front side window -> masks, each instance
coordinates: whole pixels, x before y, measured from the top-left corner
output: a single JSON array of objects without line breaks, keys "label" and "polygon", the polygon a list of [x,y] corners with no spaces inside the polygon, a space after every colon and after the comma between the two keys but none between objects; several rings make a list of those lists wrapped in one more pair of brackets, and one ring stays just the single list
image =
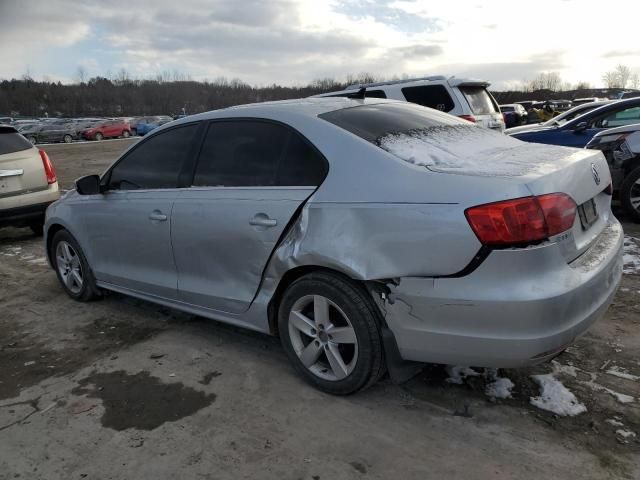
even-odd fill
[{"label": "front side window", "polygon": [[314,186],[319,184],[326,174],[325,161],[298,133],[289,128],[279,124],[269,122],[249,120],[232,120],[211,122],[202,147],[193,182],[193,186],[213,186],[234,187],[257,186]]},{"label": "front side window", "polygon": [[595,126],[599,128],[610,128],[628,125],[631,124],[640,123],[640,107],[635,106],[608,115],[597,120]]},{"label": "front side window", "polygon": [[407,101],[438,110],[448,112],[454,109],[455,105],[446,88],[442,85],[426,85],[424,86],[418,86],[402,88],[402,92]]},{"label": "front side window", "polygon": [[159,189],[176,188],[178,184],[178,177],[197,130],[197,123],[185,126],[179,127],[156,134],[144,141],[117,163],[110,173],[109,189],[114,190]]}]

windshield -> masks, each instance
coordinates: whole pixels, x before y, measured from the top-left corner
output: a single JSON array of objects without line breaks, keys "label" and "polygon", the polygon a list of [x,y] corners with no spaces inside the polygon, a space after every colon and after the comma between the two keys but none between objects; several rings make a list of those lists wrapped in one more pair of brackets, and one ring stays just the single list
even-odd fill
[{"label": "windshield", "polygon": [[485,87],[479,86],[462,86],[458,89],[462,92],[469,104],[473,113],[478,115],[487,114],[498,113],[499,109],[494,100],[487,91]]},{"label": "windshield", "polygon": [[584,108],[575,108],[567,111],[561,114],[556,117],[551,119],[544,123],[544,125],[552,126],[556,126],[561,125],[590,111],[602,105],[597,105]]},{"label": "windshield", "polygon": [[337,110],[319,115],[319,117],[352,133],[376,145],[380,139],[390,134],[401,134],[436,127],[471,125],[467,121],[461,120],[456,117],[410,103],[394,103],[386,104],[365,105]]}]

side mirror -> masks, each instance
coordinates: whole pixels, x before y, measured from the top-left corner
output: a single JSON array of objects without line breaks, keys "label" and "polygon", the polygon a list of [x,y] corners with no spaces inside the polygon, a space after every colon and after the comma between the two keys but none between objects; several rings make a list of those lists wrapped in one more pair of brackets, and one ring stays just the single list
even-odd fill
[{"label": "side mirror", "polygon": [[100,184],[100,177],[97,175],[89,175],[80,178],[75,181],[76,191],[81,195],[93,195],[101,193]]},{"label": "side mirror", "polygon": [[588,128],[588,123],[586,122],[580,122],[574,127],[573,132],[576,133],[580,133],[584,131]]}]

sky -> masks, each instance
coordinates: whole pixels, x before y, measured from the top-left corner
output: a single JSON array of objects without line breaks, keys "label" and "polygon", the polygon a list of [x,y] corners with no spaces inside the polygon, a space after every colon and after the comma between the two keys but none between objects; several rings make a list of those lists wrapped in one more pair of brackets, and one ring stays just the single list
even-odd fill
[{"label": "sky", "polygon": [[595,87],[603,86],[601,75],[621,63],[640,73],[640,41],[637,36],[640,1],[636,0],[394,0],[152,0],[0,0],[0,79],[19,78],[28,73],[35,80],[47,79],[69,83],[77,80],[80,66],[88,77],[99,76],[113,77],[124,68],[131,78],[154,78],[163,72],[179,72],[195,80],[237,78],[253,85],[303,85],[313,80],[330,77],[342,80],[347,75],[367,72],[379,77],[434,75],[438,74],[464,76],[489,80],[496,90],[519,86],[542,72],[558,72],[566,82],[587,81]]}]

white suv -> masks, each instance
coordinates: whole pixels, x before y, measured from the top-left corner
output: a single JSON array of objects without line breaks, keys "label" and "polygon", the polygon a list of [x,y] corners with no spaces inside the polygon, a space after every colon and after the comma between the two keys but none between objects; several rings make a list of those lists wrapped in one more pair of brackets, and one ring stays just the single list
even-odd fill
[{"label": "white suv", "polygon": [[352,96],[365,86],[365,97],[386,98],[407,101],[449,113],[476,123],[484,127],[504,132],[505,124],[499,106],[487,89],[490,84],[485,81],[439,76],[430,76],[403,80],[353,85],[341,91],[325,93],[315,96],[320,97]]},{"label": "white suv", "polygon": [[57,200],[60,195],[55,171],[46,152],[35,147],[14,128],[10,126],[0,125],[0,227],[9,226],[28,226],[37,234],[42,234],[45,212],[48,205]]}]

